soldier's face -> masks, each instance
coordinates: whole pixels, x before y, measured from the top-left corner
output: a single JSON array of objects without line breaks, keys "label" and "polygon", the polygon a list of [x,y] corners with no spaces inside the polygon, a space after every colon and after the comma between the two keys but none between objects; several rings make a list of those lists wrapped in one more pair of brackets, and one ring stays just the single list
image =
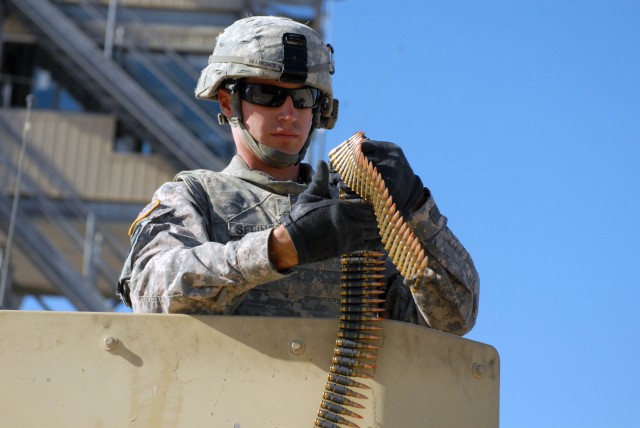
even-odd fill
[{"label": "soldier's face", "polygon": [[[268,107],[255,104],[242,100],[243,123],[254,139],[260,143],[289,154],[296,154],[300,152],[310,132],[312,119],[312,108],[295,108],[291,97],[286,97],[284,103],[277,107]],[[270,85],[290,89],[302,88],[303,85],[281,82],[273,80],[257,79],[244,79],[243,83],[253,83]]]}]

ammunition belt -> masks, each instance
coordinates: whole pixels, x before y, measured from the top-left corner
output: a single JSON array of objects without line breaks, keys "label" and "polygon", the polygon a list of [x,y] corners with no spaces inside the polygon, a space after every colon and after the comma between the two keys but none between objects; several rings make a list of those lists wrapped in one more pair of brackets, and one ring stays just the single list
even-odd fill
[{"label": "ammunition belt", "polygon": [[[384,311],[380,305],[385,301],[379,297],[384,293],[385,281],[384,269],[385,253],[368,251],[345,254],[342,258],[341,299],[339,332],[324,394],[314,425],[321,428],[359,427],[346,417],[362,419],[360,415],[346,407],[364,409],[363,405],[356,401],[369,398],[353,389],[370,389],[368,385],[352,378],[372,379],[376,364],[378,351],[382,344],[382,327],[375,324],[384,319],[379,314]],[[344,182],[348,186],[364,200],[372,205],[378,224],[381,239],[388,256],[403,277],[414,280],[424,275],[428,260],[421,245],[398,211],[380,174],[362,153],[361,142],[365,137],[363,132],[358,132],[329,153],[329,160]]]}]

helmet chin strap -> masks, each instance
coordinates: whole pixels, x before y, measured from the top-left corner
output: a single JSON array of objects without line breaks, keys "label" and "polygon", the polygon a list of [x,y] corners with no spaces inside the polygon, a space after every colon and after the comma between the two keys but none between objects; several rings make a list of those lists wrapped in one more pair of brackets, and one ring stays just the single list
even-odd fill
[{"label": "helmet chin strap", "polygon": [[229,123],[233,126],[239,128],[242,132],[247,147],[262,161],[268,165],[275,168],[283,168],[298,164],[303,160],[307,149],[311,139],[311,133],[301,150],[298,154],[289,154],[265,145],[256,141],[243,124],[240,118],[235,116],[229,119]]},{"label": "helmet chin strap", "polygon": [[[311,141],[311,137],[314,126],[312,126],[306,141],[298,154],[289,154],[265,145],[255,140],[254,138],[246,128],[242,122],[242,115],[241,102],[238,92],[229,87],[232,100],[232,109],[233,117],[227,119],[231,126],[236,127],[241,130],[247,147],[263,162],[271,167],[280,169],[299,164],[304,158],[309,145]],[[315,111],[314,113],[314,124],[315,122]]]}]

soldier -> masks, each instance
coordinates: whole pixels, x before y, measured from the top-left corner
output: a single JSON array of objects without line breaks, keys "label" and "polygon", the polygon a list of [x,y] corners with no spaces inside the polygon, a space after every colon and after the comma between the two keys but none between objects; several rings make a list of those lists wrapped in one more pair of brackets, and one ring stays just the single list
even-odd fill
[{"label": "soldier", "polygon": [[[332,128],[337,118],[338,104],[332,94],[333,51],[312,28],[282,17],[249,17],[236,22],[219,35],[207,67],[203,70],[195,91],[197,98],[220,102],[220,124],[230,123],[237,154],[223,171],[196,170],[179,173],[172,182],[162,185],[131,226],[131,248],[117,288],[124,301],[137,312],[337,317],[339,313],[340,273],[340,254],[379,247],[380,242],[372,206],[338,199],[338,187],[346,189],[337,173],[328,171],[326,163],[320,162],[315,173],[302,161],[315,128]],[[391,264],[386,272],[384,317],[409,322],[460,335],[472,329],[477,315],[479,279],[471,258],[447,226],[430,193],[414,173],[401,149],[395,144],[366,140],[361,147],[382,175],[393,198],[429,256],[429,268],[438,274],[436,279],[424,279],[411,290]]]}]

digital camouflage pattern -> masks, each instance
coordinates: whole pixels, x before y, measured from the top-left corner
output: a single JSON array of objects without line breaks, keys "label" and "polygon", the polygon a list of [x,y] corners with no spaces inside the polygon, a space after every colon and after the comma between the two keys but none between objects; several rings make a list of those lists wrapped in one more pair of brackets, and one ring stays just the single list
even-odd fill
[{"label": "digital camouflage pattern", "polygon": [[251,77],[265,79],[280,80],[285,69],[284,58],[283,34],[294,33],[304,36],[306,40],[307,72],[303,81],[304,85],[320,89],[328,98],[329,106],[332,99],[332,75],[334,71],[334,64],[332,56],[332,48],[324,43],[318,33],[308,26],[285,17],[261,16],[242,18],[236,21],[217,36],[213,53],[209,58],[207,67],[203,69],[195,89],[196,98],[203,99],[216,100],[219,87],[222,82],[229,79],[239,79]]},{"label": "digital camouflage pattern", "polygon": [[[236,156],[222,173],[202,170],[179,173],[174,182],[164,184],[152,197],[161,204],[135,226],[131,240],[131,246],[118,286],[120,296],[137,312],[259,315],[315,317],[337,317],[339,313],[340,276],[341,268],[339,259],[295,267],[286,272],[277,272],[268,259],[268,239],[272,229],[279,224],[279,218],[290,210],[298,195],[305,190],[312,174],[309,165],[301,164],[301,183],[277,181],[264,172],[249,169],[242,159]],[[477,314],[479,279],[470,256],[446,225],[446,218],[440,215],[432,196],[408,220],[429,255],[429,266],[442,277],[438,283],[425,281],[410,288],[388,260],[385,317],[427,326],[443,331],[461,335],[473,328]]]}]

